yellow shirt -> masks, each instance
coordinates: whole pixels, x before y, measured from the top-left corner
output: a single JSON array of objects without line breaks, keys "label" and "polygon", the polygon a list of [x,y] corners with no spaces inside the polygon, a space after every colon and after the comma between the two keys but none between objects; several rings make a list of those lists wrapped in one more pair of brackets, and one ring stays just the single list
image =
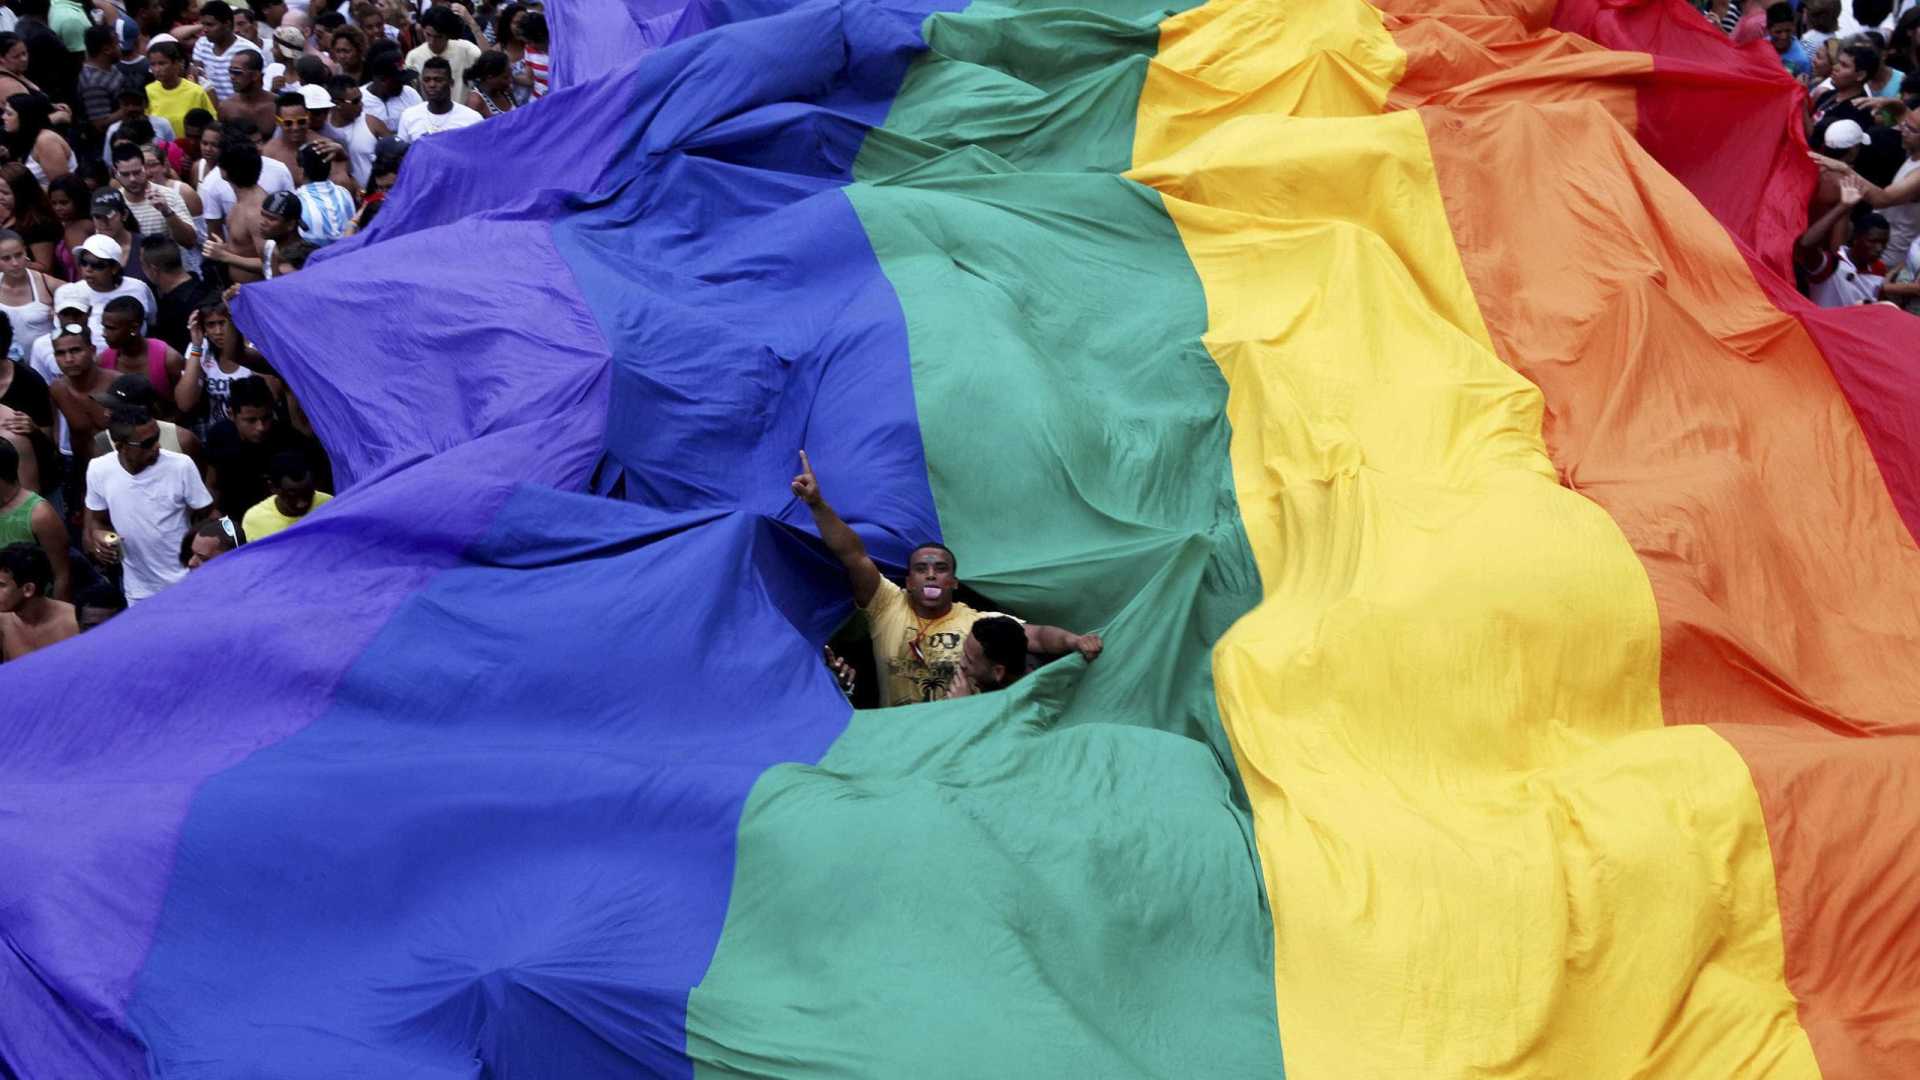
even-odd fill
[{"label": "yellow shirt", "polygon": [[[965,642],[975,621],[1003,613],[979,611],[956,601],[945,616],[924,622],[913,610],[904,588],[883,578],[877,591],[865,607],[880,685],[882,707],[944,699],[947,685],[961,662]],[[918,637],[921,657],[916,659],[911,645]]]},{"label": "yellow shirt", "polygon": [[[270,495],[247,510],[242,519],[242,529],[248,541],[253,542],[282,531],[305,518],[303,517],[288,517],[280,512],[275,503],[275,497]],[[316,492],[310,513],[331,500],[332,496],[323,492]]]},{"label": "yellow shirt", "polygon": [[171,124],[177,138],[185,134],[185,114],[198,107],[218,116],[212,99],[204,87],[184,77],[173,90],[167,90],[157,81],[148,84],[145,89],[148,100],[148,114],[165,119]]}]

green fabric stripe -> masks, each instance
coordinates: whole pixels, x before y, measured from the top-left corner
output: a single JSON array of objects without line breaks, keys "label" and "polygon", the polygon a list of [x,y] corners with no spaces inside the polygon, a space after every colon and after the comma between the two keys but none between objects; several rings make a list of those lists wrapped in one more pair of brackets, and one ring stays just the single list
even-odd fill
[{"label": "green fabric stripe", "polygon": [[1260,595],[1231,484],[1223,378],[1200,342],[1207,315],[1199,281],[1157,193],[1116,176],[1130,164],[1134,112],[1162,10],[975,8],[927,22],[931,51],[912,70],[884,129],[869,137],[849,193],[907,317],[917,404],[936,503],[965,581],[1025,618],[1106,633],[1109,651],[1090,668],[1075,657],[1052,664],[1004,694],[858,715],[818,767],[780,766],[760,778],[743,815],[733,899],[709,975],[689,999],[688,1048],[701,1076],[1278,1076],[1271,929],[1246,805],[1213,699],[1210,646]]}]

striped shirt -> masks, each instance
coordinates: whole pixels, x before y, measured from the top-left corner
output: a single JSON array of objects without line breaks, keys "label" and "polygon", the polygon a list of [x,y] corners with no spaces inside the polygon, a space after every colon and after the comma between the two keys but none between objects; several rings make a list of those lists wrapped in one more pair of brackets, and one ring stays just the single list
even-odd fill
[{"label": "striped shirt", "polygon": [[303,239],[316,246],[328,245],[342,237],[354,213],[353,200],[346,189],[328,180],[307,183],[299,188],[296,193],[302,206],[300,233]]},{"label": "striped shirt", "polygon": [[206,76],[196,80],[218,100],[227,98],[234,93],[229,67],[232,58],[240,51],[251,51],[261,55],[264,65],[266,58],[264,51],[258,46],[237,35],[224,53],[216,53],[211,41],[203,35],[194,44],[191,61],[200,65]]},{"label": "striped shirt", "polygon": [[1743,16],[1744,12],[1743,0],[1729,0],[1726,10],[1716,21],[1710,6],[1702,9],[1703,15],[1725,33],[1731,35]]},{"label": "striped shirt", "polygon": [[548,53],[537,51],[529,47],[523,53],[524,63],[533,76],[532,98],[545,97],[550,88],[550,57]]}]

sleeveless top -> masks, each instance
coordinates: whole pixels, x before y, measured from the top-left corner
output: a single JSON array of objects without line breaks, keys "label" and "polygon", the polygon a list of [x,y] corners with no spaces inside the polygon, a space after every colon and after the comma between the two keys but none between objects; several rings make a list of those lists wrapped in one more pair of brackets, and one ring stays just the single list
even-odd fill
[{"label": "sleeveless top", "polygon": [[503,115],[508,111],[497,105],[490,94],[483,90],[478,90],[479,96],[483,104],[485,115],[489,117]]},{"label": "sleeveless top", "polygon": [[[147,375],[156,394],[170,395],[173,383],[167,377],[165,359],[167,344],[159,339],[150,337],[146,339],[147,353]],[[100,365],[111,370],[117,370],[118,352],[110,347],[99,354]]]},{"label": "sleeveless top", "polygon": [[29,492],[23,503],[12,510],[0,511],[0,547],[18,543],[38,543],[31,529],[31,517],[36,506],[44,500],[36,493]]},{"label": "sleeveless top", "polygon": [[46,287],[43,273],[29,268],[30,299],[27,303],[19,305],[0,304],[0,311],[4,311],[13,328],[15,342],[29,345],[38,338],[50,332],[53,324],[53,310],[51,306],[51,293]]},{"label": "sleeveless top", "polygon": [[[43,189],[47,186],[48,179],[44,168],[32,153],[27,153],[25,163],[30,172]],[[67,171],[70,175],[77,169],[78,161],[71,146],[67,146]]]},{"label": "sleeveless top", "polygon": [[243,365],[238,365],[232,373],[221,372],[217,359],[204,353],[199,360],[204,380],[207,412],[206,423],[208,427],[230,416],[228,404],[232,382],[243,378],[254,377],[255,373]]}]

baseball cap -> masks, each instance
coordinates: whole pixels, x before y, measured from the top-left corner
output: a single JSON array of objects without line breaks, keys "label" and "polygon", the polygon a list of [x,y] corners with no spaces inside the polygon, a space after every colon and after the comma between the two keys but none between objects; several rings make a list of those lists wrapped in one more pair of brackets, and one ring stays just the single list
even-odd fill
[{"label": "baseball cap", "polygon": [[312,84],[302,85],[301,92],[305,100],[306,107],[310,110],[323,110],[333,108],[335,103],[324,86]]},{"label": "baseball cap", "polygon": [[267,196],[262,206],[264,212],[283,218],[299,216],[301,211],[298,197],[291,192],[277,191]]},{"label": "baseball cap", "polygon": [[295,59],[305,51],[307,42],[305,34],[298,27],[283,26],[273,31],[273,50],[287,60]]},{"label": "baseball cap", "polygon": [[[95,234],[88,237],[81,246],[81,251],[97,259],[118,263],[123,263],[124,253],[120,244],[111,238],[101,234]],[[96,197],[96,206],[101,200]]]},{"label": "baseball cap", "polygon": [[59,286],[54,290],[53,301],[55,313],[74,310],[90,313],[92,305],[92,289],[84,282],[73,282]]},{"label": "baseball cap", "polygon": [[152,406],[157,396],[150,378],[143,374],[123,374],[116,378],[101,396],[104,404],[115,405]]},{"label": "baseball cap", "polygon": [[1828,149],[1843,151],[1870,144],[1871,137],[1858,122],[1850,119],[1843,119],[1834,122],[1827,127],[1824,137],[1825,144]]},{"label": "baseball cap", "polygon": [[168,33],[162,33],[151,36],[148,40],[148,46],[150,50],[153,45],[165,43],[178,43],[178,39],[174,36]]}]

